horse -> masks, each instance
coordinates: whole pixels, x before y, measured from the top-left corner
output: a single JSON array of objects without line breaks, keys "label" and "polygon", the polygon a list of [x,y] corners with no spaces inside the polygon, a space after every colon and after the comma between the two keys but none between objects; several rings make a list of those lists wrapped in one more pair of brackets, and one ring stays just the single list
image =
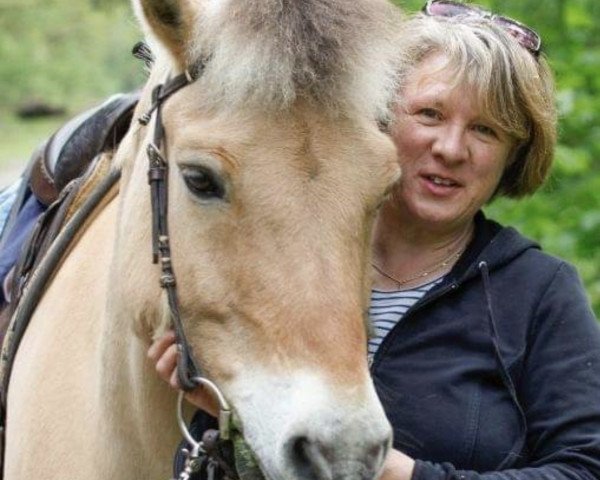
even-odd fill
[{"label": "horse", "polygon": [[[122,172],[117,186],[87,220],[41,298],[17,352],[8,391],[5,479],[41,478],[130,479],[169,479],[172,456],[181,437],[174,416],[176,393],[159,379],[146,355],[149,344],[169,327],[172,317],[168,296],[159,286],[162,273],[152,261],[152,204],[148,189],[148,149],[157,127],[165,132],[161,150],[168,167],[168,209],[170,264],[176,274],[180,317],[193,357],[230,403],[246,441],[268,480],[372,479],[377,477],[391,443],[391,429],[372,385],[366,358],[367,314],[370,286],[370,231],[377,208],[399,176],[395,147],[380,126],[388,118],[396,84],[398,11],[383,0],[133,0],[134,9],[156,57],[129,130],[112,159],[112,168]],[[183,75],[190,81],[164,101],[157,116],[155,87]]]}]

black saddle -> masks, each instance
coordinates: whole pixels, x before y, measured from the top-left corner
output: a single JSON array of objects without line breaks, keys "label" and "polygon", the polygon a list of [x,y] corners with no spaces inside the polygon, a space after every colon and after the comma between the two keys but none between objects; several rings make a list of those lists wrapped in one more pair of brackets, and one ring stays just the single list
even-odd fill
[{"label": "black saddle", "polygon": [[131,120],[133,110],[139,99],[139,92],[114,95],[99,106],[85,112],[76,117],[63,126],[45,142],[32,159],[34,163],[30,179],[30,186],[33,193],[42,203],[49,205],[57,198],[60,191],[72,180],[80,176],[96,155],[106,151],[114,150],[128,130]]},{"label": "black saddle", "polygon": [[[37,237],[39,243],[43,239],[46,247],[58,231],[62,222],[60,212],[66,212],[69,198],[75,196],[68,193],[77,190],[77,181],[101,153],[115,150],[129,128],[134,108],[139,98],[139,93],[135,93],[114,95],[100,105],[81,114],[68,122],[57,131],[34,152],[24,173],[7,221],[0,237],[0,282],[4,283],[5,278],[24,250],[32,250],[31,240],[28,249],[23,248],[28,238]],[[33,257],[39,257],[46,248],[34,247]],[[4,295],[0,295],[0,303],[6,301]],[[0,340],[4,329],[3,324],[0,328]],[[36,235],[31,234],[36,229]]]},{"label": "black saddle", "polygon": [[28,201],[37,200],[43,208],[47,208],[58,199],[61,191],[74,179],[80,177],[98,154],[115,149],[127,131],[132,117],[134,108],[139,99],[139,91],[134,93],[114,95],[100,105],[87,111],[72,119],[58,130],[35,151],[22,175],[21,183],[4,228],[0,236],[0,255],[6,251],[6,244],[19,221],[19,214]]}]

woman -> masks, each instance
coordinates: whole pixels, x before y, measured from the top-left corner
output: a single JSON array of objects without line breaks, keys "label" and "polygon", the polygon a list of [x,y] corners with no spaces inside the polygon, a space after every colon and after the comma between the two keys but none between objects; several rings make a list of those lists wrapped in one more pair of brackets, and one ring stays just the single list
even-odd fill
[{"label": "woman", "polygon": [[[572,266],[545,253],[514,230],[485,219],[480,209],[498,194],[517,198],[534,192],[548,176],[556,135],[552,79],[536,33],[517,22],[461,4],[430,0],[421,15],[407,21],[403,44],[405,55],[400,93],[392,132],[404,175],[380,210],[374,233],[371,317],[377,332],[368,344],[373,379],[394,431],[394,444],[381,477],[385,480],[464,478],[581,479],[600,478],[600,333],[577,275]],[[161,376],[177,385],[172,374],[177,357],[172,335],[168,334],[154,343],[149,352]],[[200,391],[191,399],[207,411],[215,409]]]}]

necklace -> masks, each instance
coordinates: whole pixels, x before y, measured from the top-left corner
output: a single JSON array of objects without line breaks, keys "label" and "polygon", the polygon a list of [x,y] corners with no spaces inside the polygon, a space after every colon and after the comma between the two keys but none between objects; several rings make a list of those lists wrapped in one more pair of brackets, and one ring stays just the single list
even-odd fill
[{"label": "necklace", "polygon": [[372,267],[379,273],[385,277],[395,282],[400,286],[401,286],[418,279],[424,279],[433,273],[441,271],[455,262],[460,256],[465,251],[461,249],[451,255],[441,262],[435,264],[420,271],[412,276],[403,279],[399,279],[385,271],[379,266],[373,262],[371,262]]}]

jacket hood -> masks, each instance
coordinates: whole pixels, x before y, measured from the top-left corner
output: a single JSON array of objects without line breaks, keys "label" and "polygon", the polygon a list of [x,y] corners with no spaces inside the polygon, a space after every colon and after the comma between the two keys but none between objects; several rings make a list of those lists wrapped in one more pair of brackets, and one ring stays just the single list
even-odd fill
[{"label": "jacket hood", "polygon": [[540,250],[541,248],[539,244],[525,237],[512,227],[504,227],[496,222],[486,218],[481,210],[475,217],[475,231],[471,242],[460,259],[449,274],[450,279],[461,282],[480,275],[479,266],[481,262],[485,262],[490,272],[500,268],[528,250],[533,249]]}]

